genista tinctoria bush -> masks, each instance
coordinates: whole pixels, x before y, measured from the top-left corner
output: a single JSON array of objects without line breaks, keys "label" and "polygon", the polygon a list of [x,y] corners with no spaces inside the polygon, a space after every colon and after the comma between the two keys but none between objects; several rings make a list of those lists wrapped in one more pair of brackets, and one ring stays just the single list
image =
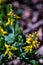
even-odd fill
[{"label": "genista tinctoria bush", "polygon": [[[18,22],[17,24],[17,20],[21,18],[22,17],[20,17],[14,13],[13,9],[11,4],[6,4],[6,8],[4,11],[4,6],[3,6],[6,2],[6,0],[0,0],[0,65],[2,65],[4,63],[8,62],[9,59],[14,59],[15,57],[15,56],[22,60],[25,62],[30,63],[32,63],[33,61],[34,65],[37,63],[35,60],[30,61],[30,58],[32,54],[35,54],[36,50],[40,47],[38,46],[39,42],[37,40],[38,34],[36,32],[32,34],[27,35],[30,36],[26,38],[23,32],[19,27]],[[6,13],[5,14],[5,12],[6,12]],[[23,60],[23,59],[24,59],[25,60]]]}]

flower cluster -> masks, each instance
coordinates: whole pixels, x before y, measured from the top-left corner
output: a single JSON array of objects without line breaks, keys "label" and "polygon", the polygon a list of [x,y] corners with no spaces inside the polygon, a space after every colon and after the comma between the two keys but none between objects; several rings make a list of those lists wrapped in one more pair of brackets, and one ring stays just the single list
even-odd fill
[{"label": "flower cluster", "polygon": [[11,50],[15,50],[13,51],[18,50],[18,49],[13,46],[11,46],[5,43],[6,50],[4,54],[6,57],[7,53],[12,60],[12,55],[13,55],[11,51]]},{"label": "flower cluster", "polygon": [[7,15],[8,17],[8,22],[4,25],[8,26],[9,25],[13,25],[13,24],[15,20],[15,18],[18,19],[20,19],[20,17],[13,13],[12,9]]},{"label": "flower cluster", "polygon": [[4,36],[4,35],[8,33],[5,31],[4,30],[0,25],[0,35]]},{"label": "flower cluster", "polygon": [[23,51],[27,51],[25,52],[30,51],[31,54],[34,48],[35,49],[36,49],[40,46],[36,45],[40,42],[37,41],[37,37],[38,35],[35,31],[35,33],[31,35],[30,33],[28,38],[26,38],[26,42],[28,45],[24,47],[25,50]]}]

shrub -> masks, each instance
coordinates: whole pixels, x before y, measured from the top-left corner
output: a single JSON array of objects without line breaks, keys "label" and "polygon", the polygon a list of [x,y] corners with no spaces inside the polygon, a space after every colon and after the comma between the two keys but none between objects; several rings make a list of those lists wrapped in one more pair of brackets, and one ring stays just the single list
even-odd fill
[{"label": "shrub", "polygon": [[[4,0],[0,0],[0,65],[2,65],[3,63],[6,63],[9,59],[14,59],[16,55],[16,57],[19,57],[19,59],[20,59],[28,63],[34,63],[34,65],[37,65],[37,64],[35,64],[36,62],[35,60],[30,59],[31,55],[34,55],[38,47],[39,48],[39,46],[36,45],[40,42],[37,41],[38,34],[36,32],[32,34],[29,34],[27,38],[25,37],[25,35],[24,35],[23,31],[19,28],[19,26],[17,22],[18,19],[22,18],[18,16],[14,13],[14,11],[13,12],[12,5],[11,4],[7,4],[5,10],[4,10],[4,7],[3,4],[5,2],[6,3]],[[6,11],[5,11],[6,10]]]}]

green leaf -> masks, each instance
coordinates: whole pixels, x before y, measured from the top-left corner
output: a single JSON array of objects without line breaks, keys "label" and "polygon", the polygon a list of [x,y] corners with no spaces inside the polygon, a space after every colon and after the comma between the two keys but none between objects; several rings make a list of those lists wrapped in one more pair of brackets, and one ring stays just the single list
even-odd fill
[{"label": "green leaf", "polygon": [[41,59],[43,59],[43,56],[40,56]]},{"label": "green leaf", "polygon": [[19,32],[18,31],[18,24],[16,24],[15,29],[15,33]]},{"label": "green leaf", "polygon": [[38,65],[38,62],[35,60],[30,60],[30,63],[32,63],[32,65]]},{"label": "green leaf", "polygon": [[18,42],[16,42],[12,45],[15,47],[18,47],[19,43],[18,45]]},{"label": "green leaf", "polygon": [[12,7],[11,3],[10,5],[9,3],[7,6],[7,13],[9,13],[11,11]]},{"label": "green leaf", "polygon": [[5,41],[7,41],[7,43],[11,43],[10,44],[14,42],[15,38],[14,34],[11,33],[7,36],[5,36]]},{"label": "green leaf", "polygon": [[18,24],[16,22],[15,29],[15,34],[23,32],[20,30],[22,29],[20,29]]},{"label": "green leaf", "polygon": [[25,58],[25,53],[21,53],[19,57],[21,58],[19,59]]}]

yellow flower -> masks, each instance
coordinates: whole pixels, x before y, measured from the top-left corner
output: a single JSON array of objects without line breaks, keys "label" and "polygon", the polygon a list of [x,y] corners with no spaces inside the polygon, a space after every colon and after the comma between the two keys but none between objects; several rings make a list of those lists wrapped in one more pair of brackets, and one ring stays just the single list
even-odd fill
[{"label": "yellow flower", "polygon": [[27,52],[29,50],[30,46],[25,46],[27,47],[23,47],[24,51]]},{"label": "yellow flower", "polygon": [[0,0],[0,5],[3,1],[4,0]]},{"label": "yellow flower", "polygon": [[12,52],[8,49],[10,48],[6,48],[6,50],[4,54],[5,56],[8,55],[9,55],[9,56],[12,60]]},{"label": "yellow flower", "polygon": [[34,46],[30,45],[30,53],[32,53],[33,47]]},{"label": "yellow flower", "polygon": [[10,59],[11,58],[12,60],[12,55],[13,55],[11,51],[12,50],[16,51],[17,50],[19,49],[17,48],[16,48],[13,46],[11,46],[5,43],[5,46],[6,50],[4,54],[5,56],[8,55]]},{"label": "yellow flower", "polygon": [[0,25],[0,31],[4,32],[3,31],[3,29]]},{"label": "yellow flower", "polygon": [[6,56],[9,52],[9,47],[11,46],[5,43],[5,47],[6,49],[5,54]]},{"label": "yellow flower", "polygon": [[0,0],[0,4],[1,4],[5,1],[7,0]]},{"label": "yellow flower", "polygon": [[30,52],[31,54],[33,50],[30,48]]},{"label": "yellow flower", "polygon": [[15,51],[16,50],[18,50],[18,48],[16,48],[13,46],[11,46],[11,49]]},{"label": "yellow flower", "polygon": [[3,31],[3,37],[5,34],[9,34],[5,31]]},{"label": "yellow flower", "polygon": [[12,52],[9,51],[9,56],[12,60],[12,54],[13,56]]},{"label": "yellow flower", "polygon": [[5,43],[5,47],[8,48],[11,46]]},{"label": "yellow flower", "polygon": [[23,47],[23,48],[25,52],[30,51],[31,54],[32,52],[32,47],[33,49],[32,45],[28,45],[30,46]]},{"label": "yellow flower", "polygon": [[13,16],[14,14],[13,15],[12,11],[8,13],[7,16]]},{"label": "yellow flower", "polygon": [[34,41],[33,41],[32,45],[33,43],[33,45],[38,43],[38,41],[36,40]]},{"label": "yellow flower", "polygon": [[[9,18],[8,17],[8,22],[5,24],[6,26],[11,25],[13,25],[13,21],[14,23],[15,19],[19,19],[20,17],[13,13],[12,9],[7,15]],[[10,18],[11,17],[13,18]]]},{"label": "yellow flower", "polygon": [[6,50],[4,54],[5,55],[7,55],[9,52],[9,48],[10,46],[5,43]]},{"label": "yellow flower", "polygon": [[11,25],[13,25],[14,19],[12,17],[11,21]]},{"label": "yellow flower", "polygon": [[5,25],[7,26],[11,24],[11,21],[9,17],[8,20],[8,21]]},{"label": "yellow flower", "polygon": [[13,25],[14,19],[12,18],[13,19],[8,18],[8,22],[5,24],[6,26]]},{"label": "yellow flower", "polygon": [[5,34],[9,34],[5,31],[4,31],[2,27],[0,25],[0,32],[3,37]]},{"label": "yellow flower", "polygon": [[31,44],[32,38],[26,38],[26,43]]},{"label": "yellow flower", "polygon": [[20,19],[20,17],[13,13],[12,9],[7,15],[8,16],[12,16],[17,19]]},{"label": "yellow flower", "polygon": [[40,43],[36,40],[32,42],[33,47],[36,49],[37,48],[37,44]]},{"label": "yellow flower", "polygon": [[15,14],[14,15],[13,14],[14,18],[18,19],[22,18],[20,17]]},{"label": "yellow flower", "polygon": [[29,45],[24,47],[23,48],[25,52],[30,51],[30,53],[32,53],[33,49],[37,49],[39,46],[36,45],[39,43],[36,39],[36,37],[39,35],[35,32],[34,34],[30,34],[28,39],[27,37],[26,39],[26,43]]},{"label": "yellow flower", "polygon": [[27,49],[31,46],[25,46],[27,47],[23,47],[23,49]]},{"label": "yellow flower", "polygon": [[9,48],[7,48],[4,54],[5,55],[7,55],[9,52]]},{"label": "yellow flower", "polygon": [[37,49],[37,45],[34,45],[34,48]]},{"label": "yellow flower", "polygon": [[30,46],[31,50],[33,47],[31,44]]}]

